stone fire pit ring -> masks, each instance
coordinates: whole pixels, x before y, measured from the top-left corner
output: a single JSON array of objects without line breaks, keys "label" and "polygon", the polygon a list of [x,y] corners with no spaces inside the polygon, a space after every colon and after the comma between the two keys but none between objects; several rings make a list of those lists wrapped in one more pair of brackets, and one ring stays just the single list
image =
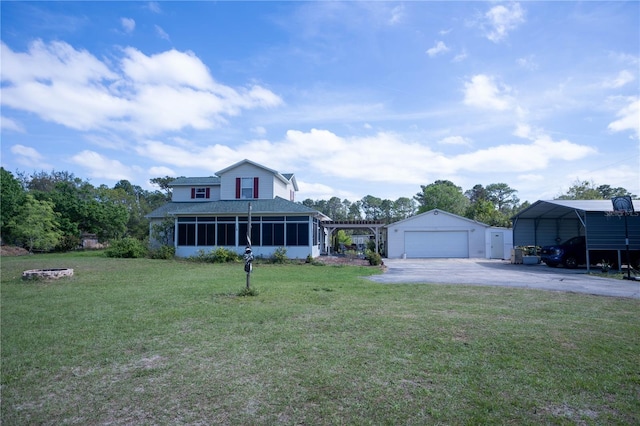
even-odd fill
[{"label": "stone fire pit ring", "polygon": [[73,276],[75,270],[68,268],[53,268],[51,269],[38,269],[28,270],[23,272],[22,277],[24,280],[45,279],[50,280]]}]

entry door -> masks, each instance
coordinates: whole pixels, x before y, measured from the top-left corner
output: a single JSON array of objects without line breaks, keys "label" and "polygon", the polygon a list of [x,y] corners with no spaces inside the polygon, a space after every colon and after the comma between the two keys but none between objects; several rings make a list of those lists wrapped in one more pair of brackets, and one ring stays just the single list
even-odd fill
[{"label": "entry door", "polygon": [[504,234],[500,232],[491,232],[491,259],[504,259]]}]

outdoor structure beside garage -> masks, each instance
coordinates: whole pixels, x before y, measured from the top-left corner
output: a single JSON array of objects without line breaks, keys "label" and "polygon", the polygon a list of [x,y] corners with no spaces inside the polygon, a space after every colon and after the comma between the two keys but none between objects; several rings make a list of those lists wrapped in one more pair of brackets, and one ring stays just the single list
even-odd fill
[{"label": "outdoor structure beside garage", "polygon": [[510,229],[494,227],[437,209],[430,211],[396,222],[387,226],[387,258],[487,258],[504,259],[509,257],[512,247],[512,234]]},{"label": "outdoor structure beside garage", "polygon": [[[612,250],[617,252],[619,265],[625,262],[625,233],[628,232],[630,250],[640,250],[640,216],[636,215],[626,216],[627,228],[625,232],[625,217],[612,214],[613,208],[610,200],[555,200],[547,201],[539,200],[513,217],[513,245],[518,246],[544,246],[558,244],[576,236],[585,236],[588,261],[589,250]],[[640,201],[634,200],[634,207],[637,212],[640,208]]]}]

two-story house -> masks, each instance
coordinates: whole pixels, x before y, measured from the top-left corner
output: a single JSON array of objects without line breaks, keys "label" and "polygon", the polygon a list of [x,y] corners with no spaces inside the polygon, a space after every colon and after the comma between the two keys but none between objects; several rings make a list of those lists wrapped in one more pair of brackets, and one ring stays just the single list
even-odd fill
[{"label": "two-story house", "polygon": [[178,257],[189,257],[201,250],[209,251],[221,246],[243,254],[246,245],[250,213],[251,225],[251,245],[255,256],[270,257],[276,249],[284,247],[289,258],[319,257],[326,236],[320,222],[330,219],[318,211],[294,202],[294,195],[298,188],[294,174],[283,174],[249,160],[243,160],[218,172],[213,177],[194,177],[178,178],[172,182],[172,201],[145,216],[150,219],[150,233],[153,240],[153,226],[169,218],[173,223],[173,242]]}]

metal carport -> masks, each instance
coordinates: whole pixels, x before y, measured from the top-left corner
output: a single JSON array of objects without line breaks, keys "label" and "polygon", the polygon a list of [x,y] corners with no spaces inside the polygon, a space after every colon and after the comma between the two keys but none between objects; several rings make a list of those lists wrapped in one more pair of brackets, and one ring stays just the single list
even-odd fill
[{"label": "metal carport", "polygon": [[[613,208],[610,200],[539,200],[513,217],[513,246],[523,246],[530,245],[541,246],[557,244],[575,236],[585,236],[587,247],[587,259],[590,250],[616,250],[621,261],[621,254],[625,249],[625,218],[619,216],[611,215]],[[629,249],[634,250],[640,250],[640,216],[636,215],[626,217],[629,239]],[[634,208],[637,212],[640,207],[640,201],[634,200]]]}]

